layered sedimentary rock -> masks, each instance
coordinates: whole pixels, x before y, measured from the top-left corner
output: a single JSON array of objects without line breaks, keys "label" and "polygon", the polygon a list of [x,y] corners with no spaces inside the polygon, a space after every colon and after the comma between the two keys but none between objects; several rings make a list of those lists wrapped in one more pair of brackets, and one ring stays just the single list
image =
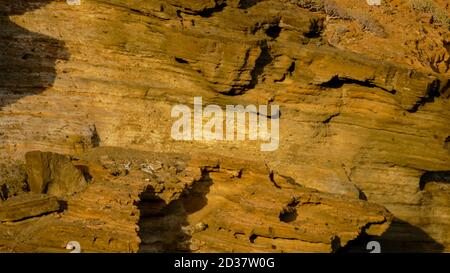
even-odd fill
[{"label": "layered sedimentary rock", "polygon": [[60,209],[60,205],[56,197],[52,196],[48,196],[35,194],[24,194],[19,196],[11,198],[1,204],[0,219],[1,222],[11,222],[23,220],[29,218],[36,217],[58,211]]},{"label": "layered sedimentary rock", "polygon": [[76,168],[71,162],[70,157],[51,153],[33,152],[28,152],[26,156],[28,183],[31,192],[40,193],[47,193],[56,196],[61,197],[65,195],[70,195],[82,190],[86,185],[87,183],[82,170]]},{"label": "layered sedimentary rock", "polygon": [[384,207],[356,199],[349,200],[339,195],[322,193],[303,187],[286,177],[274,177],[264,164],[247,161],[236,161],[228,158],[214,159],[210,155],[191,158],[184,155],[144,153],[138,151],[113,148],[103,148],[91,151],[73,163],[86,169],[92,178],[84,190],[71,194],[60,208],[55,196],[26,194],[8,200],[0,205],[0,223],[2,251],[63,252],[65,244],[74,240],[79,242],[84,252],[155,252],[178,251],[207,252],[334,252],[345,246],[350,241],[362,235],[381,235],[389,226],[392,216]]},{"label": "layered sedimentary rock", "polygon": [[[28,226],[39,242],[24,238],[6,249],[29,251],[61,244],[45,236],[66,229],[68,239],[86,225],[86,249],[93,251],[138,251],[140,240],[144,251],[176,249],[198,251],[333,251],[359,236],[368,223],[383,224],[389,222],[386,212],[371,203],[383,206],[395,216],[391,226],[379,237],[385,251],[449,251],[449,208],[450,134],[448,29],[430,23],[426,15],[413,10],[403,2],[386,0],[382,7],[370,7],[361,1],[335,1],[353,17],[338,18],[305,8],[299,1],[172,1],[84,0],[81,6],[69,6],[64,2],[36,1],[30,6],[13,3],[2,6],[0,39],[7,49],[0,57],[6,66],[0,79],[0,153],[2,174],[22,173],[26,152],[37,150],[80,156],[97,146],[116,146],[128,149],[166,154],[183,154],[195,159],[201,154],[228,158],[244,166],[250,157],[253,163],[244,169],[255,174],[238,179],[240,168],[232,167],[230,174],[215,165],[196,164],[196,168],[207,170],[195,195],[212,201],[200,209],[187,207],[181,193],[185,189],[162,190],[169,179],[155,185],[128,172],[128,167],[103,164],[120,178],[95,181],[68,200],[68,208],[62,213],[44,215],[44,225],[35,218],[13,224],[7,234]],[[172,124],[171,109],[176,104],[192,105],[195,96],[201,96],[205,105],[280,105],[280,145],[275,152],[260,152],[260,141],[175,141],[170,134]],[[17,175],[17,180],[1,181],[13,196],[27,190],[22,175]],[[115,208],[114,215],[96,208],[109,205],[110,197],[126,205]],[[378,35],[362,23],[371,18],[384,28],[383,35]],[[233,210],[257,219],[251,225],[229,216]],[[137,216],[135,206],[150,205],[149,219]],[[296,211],[297,217],[287,215],[288,224],[280,219],[281,210]],[[168,239],[178,236],[188,245],[178,245]],[[142,192],[147,192],[147,201],[134,204]],[[253,224],[259,221],[272,230],[262,229]],[[369,19],[361,20],[357,12],[366,14]],[[136,223],[141,223],[141,234],[136,229]],[[387,24],[404,18],[401,24]],[[144,230],[157,230],[156,236]]]}]

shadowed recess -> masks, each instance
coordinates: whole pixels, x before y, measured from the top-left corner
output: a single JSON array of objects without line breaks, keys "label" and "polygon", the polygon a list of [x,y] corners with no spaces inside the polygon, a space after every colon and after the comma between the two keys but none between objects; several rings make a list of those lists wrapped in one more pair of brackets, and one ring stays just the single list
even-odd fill
[{"label": "shadowed recess", "polygon": [[148,186],[145,191],[140,194],[140,201],[137,205],[140,211],[139,230],[139,236],[141,239],[141,243],[139,247],[139,252],[155,253],[156,252],[190,252],[190,243],[191,235],[189,231],[189,224],[187,220],[188,215],[200,210],[207,205],[208,201],[206,197],[213,182],[206,170],[203,170],[201,179],[193,183],[190,188],[186,190],[180,198],[172,201],[168,204],[156,195],[153,187]]},{"label": "shadowed recess", "polygon": [[446,183],[450,183],[450,171],[427,171],[420,177],[419,188],[420,190],[424,190],[426,184],[430,182]]},{"label": "shadowed recess", "polygon": [[48,36],[25,29],[11,21],[9,16],[16,15],[20,15],[40,8],[51,2],[51,0],[21,0],[17,1],[0,1],[0,109],[7,105],[15,102],[25,96],[37,94],[52,86],[56,77],[55,64],[58,59],[64,60],[68,60],[69,54],[66,49],[64,42]]},{"label": "shadowed recess", "polygon": [[259,4],[257,3],[261,1],[259,0],[240,0],[238,7],[242,9],[246,9],[251,7],[257,4]]},{"label": "shadowed recess", "polygon": [[376,241],[380,243],[381,247],[381,253],[423,252],[424,253],[438,253],[444,251],[444,246],[437,242],[421,229],[395,217],[390,227],[380,236],[369,236],[363,232],[357,239],[351,241],[344,247],[338,250],[338,252],[351,253],[367,253],[371,251],[367,249],[367,244],[371,241]]}]

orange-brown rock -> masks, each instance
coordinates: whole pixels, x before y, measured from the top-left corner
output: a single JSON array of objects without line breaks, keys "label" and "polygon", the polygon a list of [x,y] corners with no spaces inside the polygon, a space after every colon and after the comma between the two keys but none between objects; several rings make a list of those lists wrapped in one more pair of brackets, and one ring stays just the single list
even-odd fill
[{"label": "orange-brown rock", "polygon": [[58,211],[60,209],[60,205],[56,197],[52,196],[37,194],[29,193],[31,194],[22,194],[22,195],[10,198],[6,201],[0,203],[0,222],[12,222],[17,221],[24,220],[28,218],[41,216],[47,214]]},{"label": "orange-brown rock", "polygon": [[[276,185],[265,165],[249,161],[236,161],[229,158],[213,159],[209,156],[190,159],[186,156],[146,153],[130,150],[104,148],[90,151],[79,164],[88,167],[92,180],[84,191],[71,195],[67,200],[63,212],[46,211],[46,215],[27,215],[30,219],[9,224],[0,224],[0,240],[4,251],[33,252],[63,252],[65,244],[74,240],[80,242],[83,252],[154,252],[177,251],[210,252],[331,252],[344,247],[348,242],[362,235],[381,235],[389,226],[392,216],[387,210],[380,206],[356,199],[348,199],[338,195],[321,193],[288,181],[286,186]],[[20,202],[20,208],[24,211],[39,209],[37,201]],[[113,165],[130,165],[127,173],[117,174]],[[13,201],[7,200],[2,207],[2,211],[16,213],[15,206],[5,204]],[[110,165],[99,165],[107,159]],[[16,220],[22,219],[15,215]]]},{"label": "orange-brown rock", "polygon": [[47,193],[52,195],[61,197],[66,195],[70,195],[82,190],[86,185],[87,181],[86,181],[82,171],[76,168],[71,162],[70,157],[48,152],[46,154],[39,151],[32,151],[25,155],[27,167],[28,180],[28,184],[31,192],[38,193]]},{"label": "orange-brown rock", "polygon": [[[114,163],[114,151],[109,149],[104,158],[85,158],[87,163],[71,161],[81,171],[86,165],[93,178],[86,188],[70,197],[65,211],[4,226],[0,246],[15,236],[5,237],[27,227],[36,239],[22,233],[13,244],[2,250],[41,251],[61,249],[65,240],[80,240],[86,251],[138,251],[140,240],[144,251],[159,251],[177,249],[197,251],[332,251],[358,237],[363,245],[368,239],[380,240],[383,251],[450,251],[450,213],[449,184],[450,178],[449,35],[448,26],[435,20],[449,15],[449,5],[443,0],[430,1],[435,4],[434,14],[419,9],[409,1],[387,0],[380,7],[368,6],[365,1],[335,0],[334,9],[305,7],[300,0],[227,1],[154,0],[142,1],[120,0],[83,0],[81,6],[69,6],[63,1],[32,0],[35,5],[18,5],[24,0],[0,4],[0,46],[5,55],[0,55],[0,66],[6,65],[0,76],[0,165],[19,178],[0,182],[13,196],[23,193],[22,166],[28,151],[54,152],[80,158],[93,148],[111,146],[125,148],[130,157],[144,151],[165,155],[180,154],[194,160],[204,154],[237,162],[252,162],[241,175],[240,167],[232,167],[228,178],[222,164],[209,170],[208,205],[184,215],[184,191],[198,179],[204,163],[195,163],[195,179],[188,178],[185,187],[176,180],[177,160],[170,156],[165,169],[151,160],[142,172],[126,162]],[[201,96],[204,105],[275,104],[280,106],[280,146],[275,152],[260,152],[260,141],[177,141],[171,138],[171,108],[178,103],[192,106],[194,96]],[[384,206],[394,217],[391,226],[380,236],[368,237],[358,236],[365,224],[388,223],[386,211],[378,206]],[[281,211],[297,211],[297,218],[287,224],[279,219]],[[254,220],[251,224],[233,219],[230,211]],[[150,173],[160,167],[163,178],[156,184]],[[138,221],[156,234],[135,232]],[[190,243],[180,246],[171,240],[179,235]],[[258,220],[272,227],[272,231],[258,228]],[[153,221],[135,214],[141,208]],[[137,202],[140,194],[155,202]],[[299,223],[309,231],[291,231]],[[64,231],[61,240],[47,235]],[[206,188],[194,189],[194,194],[201,197]],[[99,209],[110,205],[115,213]],[[309,199],[318,200],[315,204],[301,203]],[[150,177],[134,178],[142,174]]]}]

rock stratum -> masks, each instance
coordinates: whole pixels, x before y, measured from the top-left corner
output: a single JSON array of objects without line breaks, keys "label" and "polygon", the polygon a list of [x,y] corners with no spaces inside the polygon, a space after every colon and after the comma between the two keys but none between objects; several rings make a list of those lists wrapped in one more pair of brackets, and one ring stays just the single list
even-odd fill
[{"label": "rock stratum", "polygon": [[[145,0],[83,0],[79,6],[69,6],[62,0],[0,1],[0,252],[64,252],[68,241],[78,241],[85,252],[326,252],[365,251],[365,244],[371,240],[380,241],[383,251],[445,252],[450,250],[450,92],[450,63],[449,4],[445,1],[426,1],[426,8],[413,1],[385,0],[381,6],[368,6],[365,1],[347,0],[325,1],[277,0]],[[176,141],[171,136],[171,108],[178,104],[193,106],[193,97],[202,97],[203,105],[280,105],[279,149],[269,152],[260,151],[261,141]]]}]

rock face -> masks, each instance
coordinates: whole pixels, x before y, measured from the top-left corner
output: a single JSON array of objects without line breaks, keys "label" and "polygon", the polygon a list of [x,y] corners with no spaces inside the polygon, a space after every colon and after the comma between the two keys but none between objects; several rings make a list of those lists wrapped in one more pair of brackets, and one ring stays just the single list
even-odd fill
[{"label": "rock face", "polygon": [[[16,221],[26,217],[31,219],[0,226],[0,239],[3,251],[34,252],[59,252],[64,250],[65,243],[74,240],[78,241],[85,252],[156,252],[179,251],[202,252],[333,252],[342,248],[350,241],[362,235],[381,235],[389,226],[392,216],[384,207],[361,200],[345,198],[339,195],[327,194],[303,187],[288,179],[274,181],[266,165],[248,161],[238,161],[228,158],[215,158],[211,155],[205,155],[194,158],[173,154],[158,154],[112,148],[93,149],[78,163],[88,168],[93,181],[84,190],[68,198],[63,212],[56,212],[56,197],[24,194],[22,199],[13,198],[0,205],[2,221]],[[129,165],[127,173],[118,174],[116,166]]]},{"label": "rock face", "polygon": [[[1,226],[0,245],[4,251],[58,251],[69,241],[78,239],[86,251],[342,251],[358,249],[370,239],[380,240],[383,251],[449,251],[450,180],[449,33],[447,23],[449,8],[445,1],[435,1],[432,13],[423,11],[410,1],[386,0],[379,6],[368,6],[365,1],[347,0],[331,1],[157,0],[141,1],[119,0],[84,1],[77,7],[61,1],[33,1],[0,4],[0,45],[6,48],[0,56],[0,66],[5,66],[0,77],[0,157],[2,169],[20,170],[27,152],[44,151],[27,155],[28,180],[31,191],[59,196],[67,202],[66,210]],[[204,105],[280,105],[280,147],[274,152],[260,152],[260,141],[177,141],[171,138],[171,108],[178,103],[192,107],[194,97],[201,96]],[[18,175],[17,181],[0,181],[18,195],[28,190],[20,185],[24,180]],[[157,157],[165,158],[163,166],[157,163]]]},{"label": "rock face", "polygon": [[35,217],[54,212],[58,211],[60,209],[60,205],[55,197],[48,196],[36,194],[23,194],[23,195],[11,198],[1,204],[0,219],[1,222],[10,222],[23,220],[28,218]]},{"label": "rock face", "polygon": [[70,195],[82,190],[86,185],[86,181],[83,175],[83,173],[72,164],[70,157],[52,153],[44,153],[37,151],[29,152],[25,155],[27,167],[28,183],[31,192],[38,193],[46,193],[57,196]]}]

